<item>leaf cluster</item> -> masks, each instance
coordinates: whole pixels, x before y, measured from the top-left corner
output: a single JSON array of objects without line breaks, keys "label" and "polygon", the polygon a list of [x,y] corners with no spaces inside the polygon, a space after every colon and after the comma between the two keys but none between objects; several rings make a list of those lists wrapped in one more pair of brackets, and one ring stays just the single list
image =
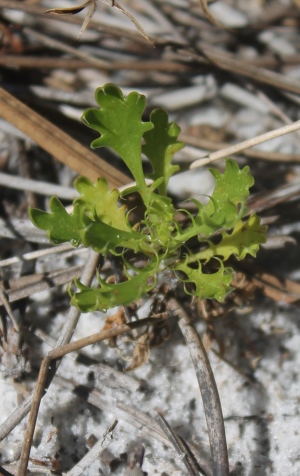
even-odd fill
[{"label": "leaf cluster", "polygon": [[[84,177],[77,178],[74,185],[80,196],[74,200],[72,213],[68,213],[56,196],[50,199],[50,213],[35,209],[30,210],[31,219],[36,226],[46,231],[50,241],[54,243],[69,241],[75,246],[83,245],[92,248],[105,256],[112,254],[120,257],[123,263],[122,278],[118,283],[111,279],[105,280],[99,275],[97,288],[89,288],[76,280],[77,292],[71,293],[71,303],[85,312],[93,310],[104,310],[119,305],[127,305],[138,300],[153,288],[166,271],[182,282],[187,293],[202,299],[207,298],[222,301],[231,290],[232,270],[226,263],[232,255],[241,260],[248,254],[255,257],[261,243],[265,241],[266,227],[260,225],[259,218],[254,214],[245,220],[247,198],[253,182],[249,167],[239,168],[235,161],[227,159],[224,173],[211,169],[215,182],[215,188],[206,206],[193,199],[197,212],[193,214],[184,209],[179,210],[186,219],[180,222],[177,211],[167,193],[169,178],[178,170],[178,166],[172,164],[173,155],[185,145],[177,139],[181,129],[175,122],[169,123],[167,112],[159,108],[153,111],[148,122],[144,122],[142,118],[146,103],[145,96],[132,91],[126,98],[118,87],[113,84],[108,84],[96,90],[96,98],[99,108],[88,108],[83,115],[83,122],[101,135],[91,143],[91,148],[110,147],[122,158],[135,180],[135,186],[127,189],[121,193],[117,190],[109,190],[105,178],[100,178],[94,183]],[[136,191],[142,199],[144,210],[142,218],[137,221],[132,218],[133,214],[126,204],[128,195]],[[148,186],[142,165],[142,153],[148,158],[152,167],[152,185]],[[139,265],[135,264],[134,257],[139,257]]]}]

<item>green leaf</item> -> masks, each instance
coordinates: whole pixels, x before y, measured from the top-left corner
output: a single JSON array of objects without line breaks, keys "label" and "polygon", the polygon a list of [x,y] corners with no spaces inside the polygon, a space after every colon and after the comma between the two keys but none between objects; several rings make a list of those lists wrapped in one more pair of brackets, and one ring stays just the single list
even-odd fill
[{"label": "green leaf", "polygon": [[226,232],[222,232],[222,240],[216,247],[216,254],[222,256],[224,260],[228,259],[230,255],[235,255],[238,260],[244,259],[247,254],[255,257],[259,249],[259,245],[266,242],[266,238],[267,226],[260,225],[260,220],[256,215],[252,215],[245,223],[240,220],[235,226],[232,232],[228,233]]},{"label": "green leaf", "polygon": [[148,194],[141,162],[141,141],[143,134],[153,128],[152,122],[143,122],[141,118],[145,108],[146,100],[144,96],[136,92],[131,92],[125,99],[122,92],[115,84],[108,83],[104,86],[96,90],[96,100],[101,109],[90,108],[85,111],[82,117],[84,123],[91,128],[96,130],[101,134],[100,138],[94,140],[91,145],[92,148],[103,147],[109,147],[116,151],[122,158],[131,172],[143,197],[146,202]]},{"label": "green leaf", "polygon": [[267,227],[260,224],[260,220],[256,215],[252,215],[246,222],[239,220],[234,227],[233,231],[229,233],[224,231],[221,233],[222,237],[220,243],[215,244],[210,241],[207,241],[209,245],[207,249],[196,254],[193,258],[201,259],[207,261],[213,257],[220,256],[225,262],[230,256],[234,255],[239,260],[244,259],[247,254],[249,254],[254,257],[259,249],[259,245],[266,242],[266,237]]},{"label": "green leaf", "polygon": [[74,204],[79,204],[91,220],[99,219],[104,223],[120,230],[131,232],[131,228],[127,221],[126,214],[126,207],[124,206],[120,207],[118,202],[119,198],[119,191],[116,189],[109,191],[106,179],[100,178],[94,183],[85,177],[79,177],[74,181],[74,186],[80,194],[80,197],[74,200]]},{"label": "green leaf", "polygon": [[168,120],[168,115],[166,111],[162,109],[156,109],[151,112],[150,121],[154,124],[154,128],[143,135],[145,142],[142,148],[142,152],[147,156],[151,163],[153,170],[153,174],[149,175],[154,181],[162,177],[165,178],[163,182],[158,188],[160,195],[166,195],[168,182],[171,176],[179,169],[179,165],[171,165],[172,158],[175,153],[184,147],[184,143],[177,141],[178,136],[180,132],[180,127],[175,122],[169,123]]},{"label": "green leaf", "polygon": [[81,244],[80,229],[86,226],[88,222],[88,218],[84,217],[78,205],[74,207],[72,214],[68,214],[64,207],[57,197],[51,197],[50,202],[50,207],[51,213],[47,213],[41,210],[29,208],[29,215],[34,225],[43,230],[47,231],[47,236],[50,241],[55,244],[66,242],[70,242],[74,246],[78,246]]},{"label": "green leaf", "polygon": [[241,170],[235,160],[227,159],[224,174],[215,169],[210,169],[210,171],[214,177],[216,182],[215,188],[211,199],[204,208],[203,211],[207,217],[213,219],[223,227],[228,229],[232,228],[238,219],[245,215],[246,209],[246,202],[249,195],[249,189],[254,185],[254,180],[251,174],[248,165]]},{"label": "green leaf", "polygon": [[202,273],[201,263],[199,261],[197,269],[191,268],[187,262],[176,265],[175,270],[183,272],[188,278],[180,280],[185,284],[190,283],[196,288],[192,291],[190,291],[185,288],[186,293],[197,297],[200,299],[215,299],[222,303],[226,296],[232,289],[230,285],[232,281],[232,269],[224,267],[223,263],[219,260],[220,266],[217,272],[209,274],[205,273]]},{"label": "green leaf", "polygon": [[96,217],[94,221],[89,223],[84,229],[80,230],[80,235],[82,242],[86,247],[91,246],[96,251],[100,253],[106,253],[107,250],[115,254],[117,247],[124,247],[135,251],[139,251],[139,243],[145,239],[145,235],[134,231],[126,231],[115,228],[108,225]]},{"label": "green leaf", "polygon": [[254,181],[248,166],[240,170],[237,163],[230,159],[226,159],[226,164],[225,171],[222,175],[219,171],[212,169],[210,171],[214,177],[216,182],[214,190],[209,202],[205,205],[194,199],[192,200],[198,208],[198,213],[192,220],[192,224],[180,235],[181,240],[186,241],[192,237],[198,235],[200,239],[205,238],[222,229],[228,229],[233,228],[238,220],[245,214],[247,198],[249,195],[249,188],[253,185]]},{"label": "green leaf", "polygon": [[83,312],[88,312],[97,310],[104,312],[113,307],[120,305],[126,306],[134,302],[143,296],[155,286],[156,282],[152,277],[154,271],[145,270],[141,270],[138,275],[134,276],[123,282],[115,284],[107,283],[98,277],[100,287],[96,289],[87,287],[77,280],[74,281],[80,292],[73,293],[69,291],[71,296],[71,304],[77,307]]},{"label": "green leaf", "polygon": [[[116,283],[106,282],[99,277],[99,288],[91,289],[76,281],[78,292],[72,293],[71,302],[83,311],[104,310],[119,305],[127,305],[141,298],[154,287],[157,279],[163,279],[163,272],[169,271],[184,275],[182,280],[187,293],[203,298],[222,300],[231,291],[232,269],[225,267],[224,262],[233,255],[240,260],[248,254],[255,256],[260,244],[266,241],[266,227],[260,225],[259,220],[255,215],[243,222],[249,189],[254,183],[248,167],[240,169],[234,161],[227,159],[224,173],[210,169],[215,181],[215,188],[207,204],[203,205],[196,200],[197,212],[194,217],[188,210],[175,210],[172,200],[166,196],[168,181],[178,168],[171,163],[173,155],[184,146],[178,139],[180,128],[174,123],[169,123],[167,112],[159,109],[152,111],[151,122],[143,122],[142,117],[145,107],[145,97],[135,92],[131,93],[125,99],[121,90],[113,84],[108,84],[96,90],[96,98],[99,108],[87,109],[83,115],[83,121],[101,136],[93,141],[92,147],[110,147],[119,154],[127,165],[137,184],[121,193],[116,190],[109,191],[107,181],[101,177],[94,185],[88,178],[79,177],[74,184],[81,195],[73,201],[73,212],[69,215],[58,199],[54,197],[50,200],[50,214],[36,209],[30,210],[31,219],[36,226],[46,231],[50,240],[55,243],[69,241],[76,246],[82,243],[103,254],[111,253],[118,254],[123,263],[121,274],[126,281]],[[143,202],[143,215],[130,215],[130,222],[126,207],[120,205],[124,196],[132,191],[139,192]],[[153,183],[149,188],[146,184],[141,159],[142,149],[151,162]],[[195,236],[200,241],[198,250],[188,248],[198,243],[188,241]],[[177,220],[178,211],[185,213],[187,220]],[[186,259],[181,258],[185,252]]]}]

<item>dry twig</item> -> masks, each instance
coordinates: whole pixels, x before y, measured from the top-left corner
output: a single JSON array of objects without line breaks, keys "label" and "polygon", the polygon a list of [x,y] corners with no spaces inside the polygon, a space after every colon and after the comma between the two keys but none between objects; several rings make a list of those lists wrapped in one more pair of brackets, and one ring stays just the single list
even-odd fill
[{"label": "dry twig", "polygon": [[[58,346],[47,354],[44,358],[41,365],[38,380],[33,394],[31,408],[27,426],[25,432],[19,467],[19,476],[25,476],[29,457],[32,440],[41,400],[45,392],[46,383],[51,362],[61,358],[67,354],[74,351],[79,350],[94,343],[109,339],[124,333],[129,332],[133,329],[149,324],[149,322],[157,322],[157,318],[148,318],[131,323],[118,326],[112,328],[92,335],[68,344]],[[59,341],[70,340],[74,329],[74,322],[77,322],[78,318],[71,323],[70,330],[66,334],[68,339],[62,337]]]},{"label": "dry twig", "polygon": [[59,160],[81,174],[93,179],[101,175],[106,177],[111,186],[118,186],[128,182],[128,178],[123,174],[94,154],[54,125],[38,114],[23,103],[0,87],[0,115],[27,135],[43,148]]},{"label": "dry twig", "polygon": [[[0,441],[2,441],[29,412],[31,407],[32,399],[32,393],[0,426]],[[79,318],[80,314],[79,310],[74,307],[72,307],[69,312],[60,336],[56,344],[58,347],[70,341]],[[98,254],[91,250],[90,255],[81,275],[81,280],[85,285],[90,285],[95,274],[95,269],[98,262]]]},{"label": "dry twig", "polygon": [[207,156],[197,160],[192,163],[190,167],[191,169],[203,166],[213,161],[233,155],[246,149],[283,135],[293,132],[300,129],[300,121],[297,121],[287,125],[274,130],[255,137],[234,145],[210,154]]},{"label": "dry twig", "polygon": [[212,457],[213,472],[214,476],[229,476],[229,468],[226,439],[222,410],[218,392],[214,377],[206,352],[201,340],[191,323],[189,318],[180,304],[173,298],[168,301],[167,306],[170,311],[179,318],[179,326],[189,349],[192,360],[195,367],[197,377],[202,397],[206,417]]},{"label": "dry twig", "polygon": [[202,471],[199,469],[195,463],[193,455],[191,451],[188,447],[186,443],[177,435],[167,422],[161,413],[157,412],[157,419],[161,427],[172,443],[176,451],[186,467],[190,475],[195,476],[203,475]]}]

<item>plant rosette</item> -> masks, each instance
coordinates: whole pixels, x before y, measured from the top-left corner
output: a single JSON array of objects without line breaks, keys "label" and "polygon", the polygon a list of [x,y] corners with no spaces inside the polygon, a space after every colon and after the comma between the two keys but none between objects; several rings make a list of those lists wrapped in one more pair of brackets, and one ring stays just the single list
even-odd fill
[{"label": "plant rosette", "polygon": [[[215,188],[206,206],[192,198],[196,212],[192,214],[184,209],[177,210],[167,192],[169,178],[180,169],[171,163],[174,154],[185,146],[177,139],[181,129],[175,122],[169,123],[167,111],[160,109],[153,110],[148,123],[142,120],[147,98],[133,91],[126,98],[116,85],[110,83],[96,90],[96,98],[99,108],[90,108],[85,111],[82,118],[85,124],[101,134],[91,144],[92,148],[109,147],[120,156],[134,177],[135,185],[120,192],[116,189],[109,191],[107,181],[101,177],[94,183],[84,177],[77,177],[74,185],[80,196],[73,201],[73,211],[69,214],[56,196],[50,199],[50,213],[36,209],[29,209],[30,217],[35,226],[46,231],[50,241],[56,244],[68,241],[75,246],[91,247],[106,257],[116,255],[123,261],[119,279],[104,279],[98,274],[98,287],[85,287],[79,280],[75,280],[76,292],[70,290],[71,302],[83,312],[98,310],[103,311],[121,305],[126,306],[146,296],[161,280],[161,276],[170,272],[183,286],[186,293],[201,299],[215,299],[222,302],[232,290],[233,269],[227,264],[230,257],[241,260],[247,255],[255,257],[260,245],[266,241],[267,227],[261,225],[258,217],[254,214],[247,216],[246,204],[250,189],[254,182],[248,166],[241,169],[235,161],[227,158],[224,173],[210,169],[215,181]],[[143,203],[143,216],[137,220],[132,219],[133,214],[126,204],[128,196],[133,192],[138,193]],[[148,158],[152,167],[152,174],[145,176],[142,165],[142,153]],[[151,178],[153,182],[149,187],[145,178]],[[178,220],[179,211],[185,220]]]}]

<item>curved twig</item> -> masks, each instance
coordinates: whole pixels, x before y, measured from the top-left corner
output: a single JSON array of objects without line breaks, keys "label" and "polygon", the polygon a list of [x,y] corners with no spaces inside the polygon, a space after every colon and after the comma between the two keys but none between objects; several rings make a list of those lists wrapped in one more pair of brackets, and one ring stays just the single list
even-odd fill
[{"label": "curved twig", "polygon": [[[30,410],[33,398],[32,393],[10,416],[1,426],[0,431],[0,436],[2,440],[27,414]],[[69,342],[72,336],[80,315],[80,311],[72,306],[68,315],[60,337],[55,345],[58,347]],[[81,276],[81,281],[88,285],[90,284],[95,274],[95,270],[98,260],[99,255],[95,252],[91,250],[90,255]],[[21,476],[22,472],[17,473]],[[24,474],[26,474],[26,468]],[[53,377],[55,372],[54,372],[52,376]]]},{"label": "curved twig", "polygon": [[185,441],[179,436],[178,436],[170,426],[161,413],[157,412],[157,417],[156,419],[164,432],[172,444],[182,461],[191,476],[207,476],[208,473],[204,473],[199,469],[195,463],[194,459],[195,459],[193,454]]},{"label": "curved twig", "polygon": [[202,397],[207,424],[212,458],[213,476],[229,476],[229,468],[227,448],[225,431],[221,405],[215,380],[204,346],[195,329],[191,324],[188,316],[176,299],[173,298],[168,301],[168,309],[175,315],[179,316],[179,326],[182,333],[188,346],[190,354],[194,364],[199,385]]},{"label": "curved twig", "polygon": [[[62,357],[71,352],[81,349],[94,343],[109,339],[118,335],[131,331],[136,328],[141,327],[149,323],[157,322],[157,318],[145,318],[145,319],[126,324],[120,325],[83,338],[68,344],[62,344],[65,340],[70,341],[74,328],[71,324],[62,334],[61,339],[57,342],[57,346],[46,355],[43,360],[40,368],[38,380],[33,394],[30,413],[25,433],[18,471],[18,476],[26,476],[26,472],[28,463],[31,445],[39,408],[41,400],[45,393],[45,388],[49,386],[49,376],[51,382]],[[54,360],[54,368],[50,365]],[[61,346],[58,345],[61,341]]]}]

